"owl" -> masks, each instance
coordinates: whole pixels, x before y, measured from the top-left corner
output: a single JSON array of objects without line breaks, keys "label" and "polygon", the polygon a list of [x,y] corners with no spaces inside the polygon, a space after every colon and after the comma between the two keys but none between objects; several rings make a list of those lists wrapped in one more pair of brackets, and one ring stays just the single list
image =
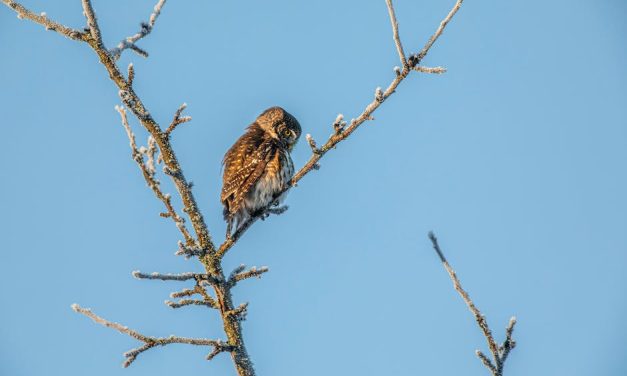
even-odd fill
[{"label": "owl", "polygon": [[227,237],[229,237],[234,223],[236,231],[243,222],[271,203],[276,198],[279,202],[283,201],[285,194],[275,197],[284,190],[294,173],[294,168],[290,153],[301,135],[301,128],[299,122],[290,114],[280,107],[271,107],[258,116],[245,132],[226,153],[223,160],[224,171],[221,201],[224,206],[224,217],[227,222]]}]

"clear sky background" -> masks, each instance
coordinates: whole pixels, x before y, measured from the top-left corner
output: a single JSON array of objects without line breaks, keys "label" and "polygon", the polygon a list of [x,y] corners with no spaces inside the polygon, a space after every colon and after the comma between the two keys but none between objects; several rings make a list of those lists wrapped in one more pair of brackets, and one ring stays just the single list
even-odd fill
[{"label": "clear sky background", "polygon": [[[627,375],[627,42],[627,4],[623,1],[467,1],[423,63],[448,67],[446,75],[412,74],[364,127],[323,158],[321,170],[310,174],[288,195],[289,212],[255,225],[225,259],[227,271],[240,264],[270,266],[265,278],[244,282],[234,291],[236,303],[250,301],[244,337],[259,375],[488,375],[473,350],[486,348],[485,341],[430,246],[426,232],[434,229],[448,258],[501,341],[509,316],[517,315],[516,347],[506,365],[506,375]],[[0,374],[10,376],[69,375],[236,374],[225,353],[209,363],[203,359],[208,349],[177,345],[150,350],[124,371],[122,354],[139,343],[71,311],[74,302],[152,336],[176,335],[224,338],[217,314],[198,306],[172,310],[162,302],[186,284],[134,280],[131,270],[169,272],[200,271],[199,263],[174,256],[179,235],[171,222],[158,217],[161,206],[146,187],[132,158],[116,111],[117,91],[91,49],[15,17],[15,13],[0,6],[0,111],[1,115],[0,222]],[[157,120],[166,125],[183,101],[194,121],[177,129],[172,141],[214,237],[221,241],[225,229],[219,199],[222,154],[264,108],[280,104],[297,117],[305,132],[324,142],[338,113],[354,118],[371,99],[377,86],[388,86],[398,62],[384,1],[278,1],[198,2],[168,1],[153,33],[139,44],[152,54],[148,60],[126,52],[120,65],[136,64],[136,90]],[[395,1],[405,50],[413,53],[422,46],[455,1]],[[106,43],[111,47],[148,17],[154,1],[94,1]],[[23,3],[75,28],[84,27],[80,1],[29,1]],[[292,154],[297,167],[311,154],[303,138]],[[132,122],[141,142],[147,135]]]}]

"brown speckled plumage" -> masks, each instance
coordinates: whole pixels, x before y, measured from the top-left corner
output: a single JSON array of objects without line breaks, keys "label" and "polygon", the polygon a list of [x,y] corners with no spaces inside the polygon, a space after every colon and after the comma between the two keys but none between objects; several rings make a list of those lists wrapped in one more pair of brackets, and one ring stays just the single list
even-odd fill
[{"label": "brown speckled plumage", "polygon": [[[272,200],[286,185],[294,173],[294,169],[290,154],[301,133],[301,126],[294,117],[280,107],[271,107],[265,111],[248,127],[246,131],[225,154],[223,162],[224,166],[223,185],[221,196],[221,201],[224,206],[224,217],[228,224],[227,232],[230,233],[231,227],[234,222],[238,226],[257,211],[269,204]],[[285,197],[281,196],[279,202]]]}]

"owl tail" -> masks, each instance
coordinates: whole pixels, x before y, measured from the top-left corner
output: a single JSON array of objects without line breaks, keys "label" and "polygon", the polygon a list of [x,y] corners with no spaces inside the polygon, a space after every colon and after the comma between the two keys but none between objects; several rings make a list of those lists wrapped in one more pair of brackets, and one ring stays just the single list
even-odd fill
[{"label": "owl tail", "polygon": [[226,239],[230,239],[232,231],[233,220],[232,219],[228,219],[227,221],[226,238]]},{"label": "owl tail", "polygon": [[231,236],[234,218],[231,212],[230,214],[229,206],[227,201],[226,201],[222,203],[224,204],[223,216],[225,221],[227,222],[226,237],[228,240]]}]

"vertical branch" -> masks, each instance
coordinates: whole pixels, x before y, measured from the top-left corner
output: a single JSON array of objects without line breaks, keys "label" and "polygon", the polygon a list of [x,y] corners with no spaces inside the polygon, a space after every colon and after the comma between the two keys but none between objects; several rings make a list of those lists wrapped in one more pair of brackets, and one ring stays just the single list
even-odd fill
[{"label": "vertical branch", "polygon": [[91,0],[82,0],[83,11],[85,16],[87,20],[87,23],[91,37],[95,42],[99,46],[103,46],[102,40],[101,33],[97,20],[97,18],[91,3]]}]

